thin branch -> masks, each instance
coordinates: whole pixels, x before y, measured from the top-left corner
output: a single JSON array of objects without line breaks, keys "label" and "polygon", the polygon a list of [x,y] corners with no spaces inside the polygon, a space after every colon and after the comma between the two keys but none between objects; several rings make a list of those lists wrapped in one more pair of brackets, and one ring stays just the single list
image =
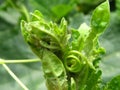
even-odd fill
[{"label": "thin branch", "polygon": [[29,90],[20,80],[10,69],[6,64],[2,64],[3,66],[11,76],[24,90]]},{"label": "thin branch", "polygon": [[10,63],[8,64],[19,63],[27,63],[40,62],[42,60],[38,59],[30,59],[26,60],[28,59],[24,60],[6,60],[0,59],[0,64],[3,64],[8,63],[6,64]]}]

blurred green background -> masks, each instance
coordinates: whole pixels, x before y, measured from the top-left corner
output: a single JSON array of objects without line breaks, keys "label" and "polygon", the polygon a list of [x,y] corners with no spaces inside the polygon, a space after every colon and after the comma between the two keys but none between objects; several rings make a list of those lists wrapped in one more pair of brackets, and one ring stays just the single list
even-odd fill
[{"label": "blurred green background", "polygon": [[[65,17],[68,22],[68,28],[76,28],[76,29],[84,22],[85,22],[89,25],[92,12],[95,8],[97,6],[101,3],[105,1],[106,0],[0,0],[0,58],[8,60],[20,59],[26,59],[37,58],[32,52],[28,46],[25,42],[21,34],[20,25],[21,18],[22,19],[28,20],[29,14],[29,13],[34,11],[35,9],[40,10],[48,21],[51,20],[58,23],[59,24],[61,17]],[[109,0],[111,13],[110,23],[107,29],[103,35],[101,36],[100,41],[101,45],[106,49],[106,54],[104,55],[100,64],[100,66],[103,72],[102,76],[103,82],[102,80],[103,84],[104,84],[112,78],[117,75],[120,75],[120,0]],[[30,90],[46,90],[43,74],[40,63],[34,63],[30,64],[10,64],[8,65],[10,68]],[[4,66],[0,65],[0,90],[22,90],[20,86],[13,79],[7,72],[3,67]]]}]

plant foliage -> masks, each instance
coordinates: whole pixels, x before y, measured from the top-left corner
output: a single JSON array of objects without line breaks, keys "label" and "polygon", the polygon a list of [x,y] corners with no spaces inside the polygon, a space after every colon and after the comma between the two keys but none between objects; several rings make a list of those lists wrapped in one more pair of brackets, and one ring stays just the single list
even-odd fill
[{"label": "plant foliage", "polygon": [[[46,90],[46,86],[44,85],[45,81],[48,89],[49,90],[101,90],[99,89],[106,90],[119,90],[120,86],[119,77],[120,73],[119,64],[120,57],[119,50],[120,52],[119,44],[120,46],[119,31],[120,22],[119,15],[119,0],[112,0],[109,2],[116,2],[112,3],[111,7],[113,7],[115,3],[116,7],[111,13],[109,10],[109,5],[108,0],[74,0],[46,0],[46,2],[43,0],[20,0],[22,1],[16,0],[17,1],[11,0],[0,0],[0,58],[4,58],[5,60],[1,59],[0,60],[1,67],[0,72],[0,76],[5,76],[1,79],[0,88],[2,90],[7,90],[9,87],[9,90],[21,90],[21,88],[14,80],[10,78],[9,74],[5,71],[6,67],[10,67],[13,72],[17,75],[28,88],[24,89],[26,90],[30,89],[31,90]],[[39,61],[41,60],[41,65],[40,63],[7,65],[5,63],[33,62]],[[19,23],[21,19],[23,19],[21,23],[22,33],[26,41],[28,44],[27,46],[23,39],[20,30]],[[8,59],[27,59],[36,58],[35,54],[41,59],[23,60],[7,60]],[[100,4],[93,12],[90,20],[90,13],[99,3]],[[105,29],[108,25],[110,19],[110,24],[107,30]],[[32,53],[28,46],[28,45],[29,45],[34,53]],[[28,12],[33,12],[30,17]],[[106,55],[104,49],[106,49]],[[44,78],[42,77],[44,72]],[[105,33],[101,35],[104,31]],[[99,39],[101,40],[99,44]],[[42,69],[39,68],[42,66]],[[106,1],[101,4],[100,3]],[[98,37],[102,36],[101,38]]]}]

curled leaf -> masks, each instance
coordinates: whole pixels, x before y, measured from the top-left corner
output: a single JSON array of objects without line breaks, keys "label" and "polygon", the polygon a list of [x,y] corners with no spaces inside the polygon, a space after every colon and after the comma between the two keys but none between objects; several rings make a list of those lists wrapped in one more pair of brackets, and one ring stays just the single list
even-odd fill
[{"label": "curled leaf", "polygon": [[68,86],[67,83],[67,78],[64,66],[63,65],[63,64],[59,58],[51,52],[47,50],[44,50],[43,52],[42,63],[44,74],[46,80],[47,86],[49,90],[67,90]]},{"label": "curled leaf", "polygon": [[86,59],[82,57],[84,56],[79,52],[75,50],[71,50],[70,53],[69,51],[64,61],[64,63],[68,71],[73,72],[75,73],[80,71],[85,63],[87,62],[83,59]]}]

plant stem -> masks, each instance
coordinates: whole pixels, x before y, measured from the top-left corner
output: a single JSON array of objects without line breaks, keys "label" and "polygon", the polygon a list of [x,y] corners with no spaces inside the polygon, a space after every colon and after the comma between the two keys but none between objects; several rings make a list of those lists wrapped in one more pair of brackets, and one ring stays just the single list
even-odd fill
[{"label": "plant stem", "polygon": [[40,62],[42,60],[39,59],[30,59],[26,60],[28,59],[24,60],[4,60],[0,59],[0,64],[9,63],[9,64],[18,63],[27,63]]},{"label": "plant stem", "polygon": [[8,3],[15,9],[25,16],[26,20],[29,21],[30,21],[30,19],[28,11],[26,7],[22,4],[18,6],[16,6],[14,2],[11,0],[7,0]]},{"label": "plant stem", "polygon": [[11,76],[24,90],[29,90],[19,79],[10,69],[6,64],[2,64],[3,66]]},{"label": "plant stem", "polygon": [[25,17],[27,21],[30,21],[29,13],[27,9],[24,5],[21,5],[20,10],[21,12]]}]

